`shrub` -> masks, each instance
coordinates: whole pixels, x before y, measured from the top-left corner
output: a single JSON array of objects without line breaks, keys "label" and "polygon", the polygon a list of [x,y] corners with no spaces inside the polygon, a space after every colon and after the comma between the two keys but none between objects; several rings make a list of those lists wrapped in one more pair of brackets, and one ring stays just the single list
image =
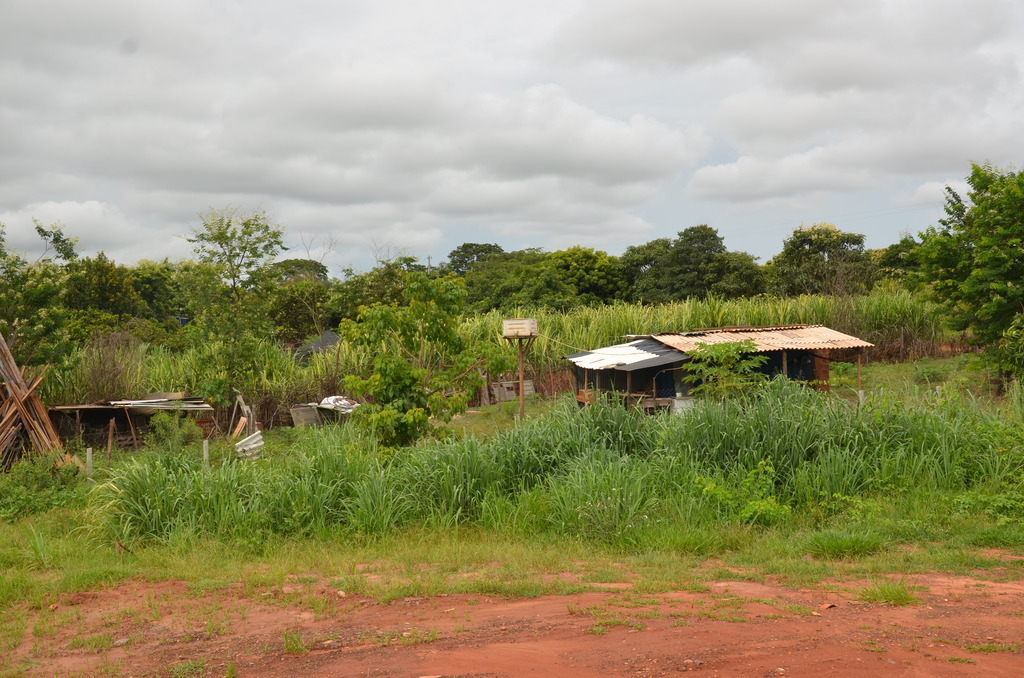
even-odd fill
[{"label": "shrub", "polygon": [[75,465],[64,465],[58,468],[53,465],[51,460],[27,457],[12,466],[6,473],[0,473],[0,521],[10,522],[57,507],[73,506],[82,502],[83,494],[80,487],[83,477]]}]

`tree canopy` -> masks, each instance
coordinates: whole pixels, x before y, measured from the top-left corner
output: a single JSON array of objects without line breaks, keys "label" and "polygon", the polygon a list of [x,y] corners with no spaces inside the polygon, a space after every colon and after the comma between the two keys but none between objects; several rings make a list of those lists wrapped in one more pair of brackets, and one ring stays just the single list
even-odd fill
[{"label": "tree canopy", "polygon": [[877,276],[874,264],[864,250],[864,235],[846,232],[829,223],[817,223],[810,226],[800,226],[784,241],[782,252],[769,261],[775,287],[779,293],[787,296],[805,294],[846,295],[867,292]]},{"label": "tree canopy", "polygon": [[964,198],[950,187],[946,188],[945,218],[921,234],[922,243],[917,253],[921,278],[930,284],[935,296],[944,303],[954,329],[969,330],[978,342],[985,344],[997,342],[1024,311],[1024,175],[1020,172],[999,170],[989,165],[974,164],[967,180],[969,190]]}]

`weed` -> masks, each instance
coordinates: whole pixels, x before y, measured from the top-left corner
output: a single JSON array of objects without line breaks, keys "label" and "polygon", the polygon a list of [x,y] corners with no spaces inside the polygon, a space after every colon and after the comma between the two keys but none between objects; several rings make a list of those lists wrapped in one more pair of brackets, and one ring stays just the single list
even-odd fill
[{"label": "weed", "polygon": [[805,606],[794,604],[785,604],[781,609],[792,614],[803,616],[810,616],[815,613],[812,609]]},{"label": "weed", "polygon": [[403,632],[400,637],[400,644],[404,646],[414,645],[435,642],[439,636],[439,632],[435,627],[425,632],[419,629],[412,629],[411,631]]},{"label": "weed", "polygon": [[962,646],[963,649],[970,652],[982,652],[986,653],[1005,652],[1012,652],[1016,651],[1017,645],[1007,644],[983,643],[985,644],[980,644],[966,645]]},{"label": "weed", "polygon": [[109,632],[88,636],[77,635],[70,640],[68,645],[69,649],[85,649],[92,652],[102,652],[111,648],[113,644],[113,635]]},{"label": "weed", "polygon": [[202,659],[193,659],[177,663],[170,666],[170,674],[172,678],[200,678],[205,673],[206,667],[206,661]]},{"label": "weed", "polygon": [[826,530],[813,534],[807,541],[807,550],[811,555],[833,559],[839,559],[869,555],[878,552],[885,547],[886,541],[880,536],[862,528],[849,528],[838,530]]},{"label": "weed", "polygon": [[863,601],[871,603],[878,603],[897,606],[904,606],[913,604],[918,602],[918,598],[914,593],[912,587],[907,586],[902,579],[899,581],[881,580],[870,586],[858,590],[858,598]]},{"label": "weed", "polygon": [[304,643],[300,630],[295,629],[288,631],[284,631],[282,636],[283,638],[283,649],[286,654],[304,654],[308,653],[310,648]]}]

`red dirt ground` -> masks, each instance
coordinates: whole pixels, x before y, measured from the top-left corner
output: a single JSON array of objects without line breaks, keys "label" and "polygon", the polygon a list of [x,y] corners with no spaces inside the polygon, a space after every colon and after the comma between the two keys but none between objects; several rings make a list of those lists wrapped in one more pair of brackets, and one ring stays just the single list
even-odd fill
[{"label": "red dirt ground", "polygon": [[939,574],[907,576],[904,583],[917,587],[918,603],[902,607],[859,602],[855,593],[868,582],[850,582],[813,588],[791,588],[768,582],[726,581],[708,583],[706,591],[634,592],[629,584],[599,584],[597,590],[578,594],[519,599],[467,595],[409,598],[382,604],[337,590],[313,577],[296,577],[275,590],[247,590],[242,586],[197,594],[182,583],[129,582],[108,590],[68,595],[46,610],[30,611],[22,643],[8,655],[6,669],[32,676],[265,676],[530,677],[671,676],[690,671],[707,676],[1024,676],[1024,583]]}]

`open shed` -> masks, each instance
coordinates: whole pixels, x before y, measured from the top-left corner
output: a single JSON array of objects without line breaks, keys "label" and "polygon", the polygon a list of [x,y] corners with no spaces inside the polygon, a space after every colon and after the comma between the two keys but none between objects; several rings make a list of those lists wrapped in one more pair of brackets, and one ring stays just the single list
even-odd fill
[{"label": "open shed", "polygon": [[873,344],[820,325],[788,325],[773,327],[726,327],[694,330],[687,332],[629,336],[629,342],[564,356],[574,365],[578,400],[582,403],[591,402],[597,392],[614,392],[639,403],[646,409],[678,408],[688,402],[690,385],[683,365],[690,360],[689,352],[702,345],[751,341],[756,348],[751,352],[765,354],[768,359],[760,369],[769,376],[784,375],[791,379],[813,383],[817,388],[828,389],[830,381],[830,363],[839,356],[857,363],[859,372],[863,350]]}]

